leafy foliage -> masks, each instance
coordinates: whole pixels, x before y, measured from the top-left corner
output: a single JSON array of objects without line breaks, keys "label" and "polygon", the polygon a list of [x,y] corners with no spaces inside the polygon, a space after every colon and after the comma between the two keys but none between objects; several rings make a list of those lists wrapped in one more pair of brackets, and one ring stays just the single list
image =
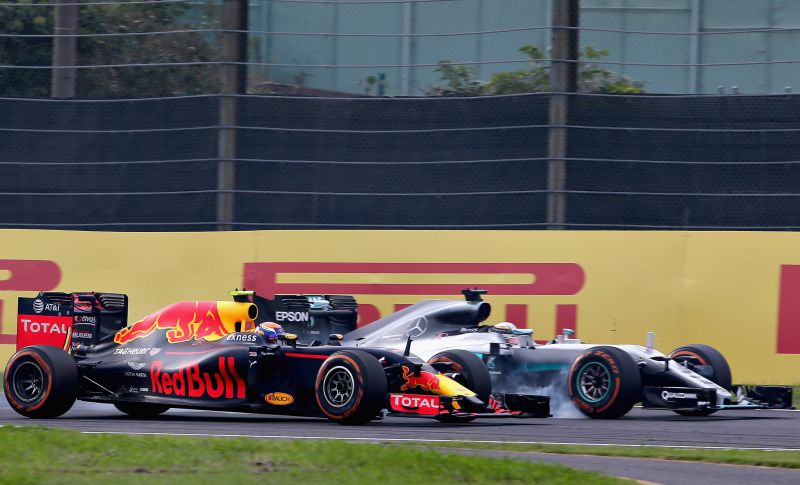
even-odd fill
[{"label": "leafy foliage", "polygon": [[[436,70],[444,84],[431,87],[427,94],[439,96],[478,95],[495,95],[551,91],[550,72],[550,65],[539,48],[532,45],[525,45],[518,50],[530,59],[528,67],[520,70],[504,71],[492,74],[488,82],[483,82],[477,79],[477,71],[474,67],[455,64],[448,60],[440,61]],[[582,62],[579,67],[578,80],[578,90],[584,92],[631,94],[644,92],[644,82],[636,81],[590,62]],[[608,56],[608,51],[596,49],[587,46],[584,52],[580,52],[580,57],[590,61]]]},{"label": "leafy foliage", "polygon": [[[216,88],[216,65],[183,65],[177,66],[92,68],[77,70],[76,95],[82,97],[135,96],[157,96],[214,92]],[[215,60],[216,56],[209,39],[194,31],[154,35],[77,37],[77,65],[101,65],[204,62]],[[211,24],[204,21],[191,23],[184,20],[191,5],[183,3],[155,3],[147,4],[80,6],[78,12],[78,34],[149,32],[211,28]],[[2,37],[0,41],[0,64],[23,66],[49,66],[52,61],[53,38],[49,37]],[[8,25],[7,33],[22,35],[50,35],[53,31],[53,7],[17,8],[3,5],[0,9],[0,25]],[[50,69],[0,69],[0,94],[7,96],[48,96],[50,91]]]},{"label": "leafy foliage", "polygon": [[432,87],[428,94],[438,96],[467,95],[480,95],[485,94],[486,86],[477,79],[477,73],[475,67],[455,64],[448,60],[439,61],[439,66],[435,71],[439,73],[442,80],[446,81],[446,86],[436,86]]}]

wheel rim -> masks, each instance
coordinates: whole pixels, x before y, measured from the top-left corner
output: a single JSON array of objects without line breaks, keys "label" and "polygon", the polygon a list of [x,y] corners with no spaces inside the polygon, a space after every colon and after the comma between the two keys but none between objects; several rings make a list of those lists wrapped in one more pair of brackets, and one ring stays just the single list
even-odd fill
[{"label": "wheel rim", "polygon": [[14,371],[12,378],[13,389],[16,398],[20,401],[26,403],[31,403],[40,399],[44,393],[45,381],[44,374],[41,368],[35,362],[22,362]]},{"label": "wheel rim", "polygon": [[585,401],[593,403],[600,402],[608,396],[610,389],[611,376],[607,367],[601,363],[597,362],[590,362],[582,366],[579,371],[576,378],[577,387],[581,397]]},{"label": "wheel rim", "polygon": [[334,408],[340,408],[346,405],[353,398],[355,387],[355,380],[351,371],[343,366],[335,366],[326,373],[323,383],[324,396],[327,403]]}]

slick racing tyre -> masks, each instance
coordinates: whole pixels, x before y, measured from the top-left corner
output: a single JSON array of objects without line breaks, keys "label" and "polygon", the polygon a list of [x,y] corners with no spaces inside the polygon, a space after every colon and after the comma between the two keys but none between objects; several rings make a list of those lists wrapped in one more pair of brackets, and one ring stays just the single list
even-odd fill
[{"label": "slick racing tyre", "polygon": [[168,410],[169,410],[169,406],[165,405],[149,403],[142,403],[120,402],[113,405],[122,412],[136,418],[152,418],[162,414]]},{"label": "slick racing tyre", "polygon": [[[435,354],[427,363],[465,387],[473,391],[482,402],[488,403],[492,388],[491,380],[489,372],[482,360],[473,353],[465,350],[450,350]],[[444,422],[467,422],[476,419],[475,417],[456,417],[445,414],[436,417],[437,420]]]},{"label": "slick racing tyre", "polygon": [[[435,367],[441,372],[450,377],[460,384],[475,392],[480,400],[487,404],[491,393],[492,387],[490,375],[488,369],[480,358],[473,353],[465,350],[449,350],[437,354],[428,360],[428,364]],[[447,368],[437,366],[437,364],[444,364],[448,363]]]},{"label": "slick racing tyre", "polygon": [[366,423],[375,418],[385,406],[387,397],[387,381],[385,372],[382,366],[374,356],[359,349],[335,352],[322,365],[317,375],[315,387],[316,400],[320,409],[328,418],[341,424],[353,425]]},{"label": "slick racing tyre", "polygon": [[607,346],[598,346],[586,350],[574,361],[569,373],[568,387],[570,398],[582,413],[592,418],[610,419],[624,416],[641,398],[641,379],[640,372],[631,356],[621,349]]},{"label": "slick racing tyre", "polygon": [[[686,366],[697,365],[701,365],[710,367],[712,371],[710,375],[706,374],[704,376],[716,384],[728,390],[732,389],[732,376],[730,368],[724,356],[717,350],[711,346],[700,344],[692,344],[675,349],[669,356],[674,361]],[[687,410],[674,411],[678,414],[684,416],[707,416],[713,414],[716,410]]]},{"label": "slick racing tyre", "polygon": [[4,376],[4,390],[8,402],[17,413],[30,418],[52,418],[62,415],[70,409],[76,400],[79,382],[79,376],[76,363],[66,352],[58,348],[47,346],[30,346],[22,349],[13,355],[6,368]]}]

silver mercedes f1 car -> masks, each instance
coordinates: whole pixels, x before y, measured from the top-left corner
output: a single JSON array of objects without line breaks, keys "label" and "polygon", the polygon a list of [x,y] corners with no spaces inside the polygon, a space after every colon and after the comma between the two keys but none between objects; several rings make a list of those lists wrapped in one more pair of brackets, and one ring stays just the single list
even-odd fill
[{"label": "silver mercedes f1 car", "polygon": [[792,388],[781,386],[733,386],[730,368],[724,356],[711,346],[699,344],[687,345],[665,354],[654,349],[652,333],[648,338],[648,345],[604,345],[584,343],[577,339],[559,337],[543,345],[533,342],[531,329],[517,329],[509,322],[493,325],[481,325],[491,314],[491,305],[480,297],[485,290],[463,290],[466,301],[425,300],[346,334],[343,339],[347,345],[400,349],[410,346],[411,352],[457,379],[469,381],[469,376],[458,374],[465,353],[478,355],[489,369],[494,390],[506,392],[537,389],[564,390],[579,411],[592,418],[617,418],[623,416],[637,403],[648,409],[668,409],[685,416],[707,416],[721,409],[792,408]]}]

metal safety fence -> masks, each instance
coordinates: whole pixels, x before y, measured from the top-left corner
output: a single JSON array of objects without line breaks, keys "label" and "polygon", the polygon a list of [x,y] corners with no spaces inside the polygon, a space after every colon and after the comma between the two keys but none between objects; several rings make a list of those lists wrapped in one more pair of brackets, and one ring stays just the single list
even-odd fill
[{"label": "metal safety fence", "polygon": [[[800,66],[789,48],[800,31],[800,8],[769,2],[705,2],[580,2],[579,16],[569,12],[576,0],[527,1],[473,0],[293,0],[200,2],[139,0],[116,2],[0,2],[0,69],[0,223],[0,227],[66,228],[96,230],[193,230],[295,228],[683,229],[800,230],[800,120],[790,81]],[[574,93],[565,79],[571,67],[575,74]],[[754,44],[753,50],[736,50],[737,43]]]}]

